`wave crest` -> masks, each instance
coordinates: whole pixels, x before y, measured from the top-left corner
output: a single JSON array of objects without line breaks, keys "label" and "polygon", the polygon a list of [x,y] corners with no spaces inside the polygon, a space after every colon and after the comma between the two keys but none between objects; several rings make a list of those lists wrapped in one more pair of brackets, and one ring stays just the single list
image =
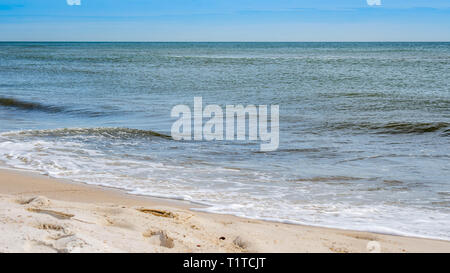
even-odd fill
[{"label": "wave crest", "polygon": [[327,129],[333,128],[331,129],[342,130],[347,129],[357,131],[365,131],[369,133],[380,134],[423,134],[427,133],[440,132],[444,136],[448,136],[448,132],[450,131],[450,123],[444,122],[401,122],[379,123],[380,124],[372,123],[349,123],[348,122],[344,123],[326,124]]},{"label": "wave crest", "polygon": [[146,138],[157,137],[167,139],[172,139],[171,136],[149,130],[144,130],[128,128],[116,128],[100,127],[98,128],[69,128],[46,130],[30,130],[14,132],[10,132],[1,134],[3,136],[12,136],[35,137],[61,137],[84,136],[92,136],[108,138],[117,139],[123,139]]},{"label": "wave crest", "polygon": [[27,111],[39,111],[49,113],[64,113],[72,115],[79,115],[91,117],[96,117],[108,115],[110,114],[105,112],[99,111],[93,111],[82,109],[73,109],[57,106],[51,105],[47,105],[35,102],[29,102],[11,98],[0,97],[0,106],[14,108]]},{"label": "wave crest", "polygon": [[64,109],[60,107],[54,106],[49,106],[38,103],[32,102],[28,102],[19,100],[12,98],[8,98],[0,97],[0,105],[6,107],[11,107],[26,110],[35,110],[53,113],[62,112],[64,111]]}]

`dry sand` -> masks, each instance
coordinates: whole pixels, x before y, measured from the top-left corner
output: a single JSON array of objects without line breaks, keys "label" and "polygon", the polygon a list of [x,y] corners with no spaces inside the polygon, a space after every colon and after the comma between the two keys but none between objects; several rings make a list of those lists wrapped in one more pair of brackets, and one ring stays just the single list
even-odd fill
[{"label": "dry sand", "polygon": [[285,224],[245,219],[227,215],[209,214],[190,210],[194,205],[175,201],[129,195],[121,191],[58,180],[30,173],[8,170],[0,170],[0,252],[367,252],[381,247],[381,252],[450,252],[450,242],[443,241],[376,234],[372,233]]}]

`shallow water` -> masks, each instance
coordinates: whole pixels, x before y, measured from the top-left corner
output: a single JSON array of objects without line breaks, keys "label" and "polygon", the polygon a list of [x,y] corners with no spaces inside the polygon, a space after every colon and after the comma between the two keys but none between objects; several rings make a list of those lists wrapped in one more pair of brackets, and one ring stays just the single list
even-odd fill
[{"label": "shallow water", "polygon": [[[190,200],[208,204],[207,211],[233,214],[247,217],[297,223],[428,237],[450,239],[450,43],[0,43],[0,160],[9,166],[37,170],[52,176],[125,189],[133,193]],[[170,115],[171,108],[179,103],[193,106],[194,96],[202,96],[204,104],[280,105],[280,148],[273,152],[261,152],[257,141],[175,141],[168,137],[174,119]]]}]

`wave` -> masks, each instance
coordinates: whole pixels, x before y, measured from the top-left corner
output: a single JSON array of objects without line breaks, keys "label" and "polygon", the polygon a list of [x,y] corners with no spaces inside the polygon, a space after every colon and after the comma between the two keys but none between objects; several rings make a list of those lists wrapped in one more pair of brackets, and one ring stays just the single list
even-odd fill
[{"label": "wave", "polygon": [[167,139],[172,139],[172,137],[168,135],[149,130],[145,130],[126,128],[118,128],[100,127],[98,128],[68,128],[45,130],[29,130],[13,132],[9,132],[1,134],[1,136],[12,137],[16,136],[29,137],[57,137],[88,136],[100,137],[116,139],[127,139],[144,138],[148,138],[157,137]]},{"label": "wave", "polygon": [[91,117],[95,117],[104,116],[109,114],[105,112],[85,110],[83,109],[72,109],[59,106],[40,104],[42,103],[24,101],[13,98],[0,97],[0,106],[13,108],[28,111],[38,111],[42,112],[55,114],[56,113],[64,113],[74,115],[79,115]]},{"label": "wave", "polygon": [[332,124],[328,123],[324,126],[328,129],[342,130],[347,129],[357,131],[365,131],[370,133],[379,134],[423,134],[427,133],[440,132],[442,136],[449,136],[450,130],[450,123],[444,122],[402,122],[378,123],[353,123],[345,122],[343,123],[334,123]]},{"label": "wave", "polygon": [[303,178],[298,178],[291,181],[298,182],[332,182],[337,181],[335,182],[346,181],[356,181],[364,179],[359,177],[339,176],[317,176],[319,177]]},{"label": "wave", "polygon": [[443,131],[441,135],[444,136],[450,136],[450,129],[447,129]]},{"label": "wave", "polygon": [[26,110],[31,110],[29,111],[35,110],[53,113],[62,112],[65,110],[61,107],[44,105],[39,103],[22,101],[12,98],[8,98],[0,97],[0,105],[6,107],[11,107]]}]

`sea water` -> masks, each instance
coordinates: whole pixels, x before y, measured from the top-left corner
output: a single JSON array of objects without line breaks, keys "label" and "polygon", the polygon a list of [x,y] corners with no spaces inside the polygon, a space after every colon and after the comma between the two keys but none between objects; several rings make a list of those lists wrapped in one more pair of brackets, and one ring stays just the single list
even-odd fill
[{"label": "sea water", "polygon": [[[450,43],[0,43],[0,162],[9,167],[34,170],[54,177],[123,189],[131,193],[187,200],[205,204],[205,211],[293,223],[445,239],[450,240]],[[262,152],[258,141],[175,141],[170,137],[172,124],[177,120],[170,115],[172,107],[181,104],[193,106],[194,97],[202,97],[204,105],[280,105],[280,142],[277,151]]]}]

